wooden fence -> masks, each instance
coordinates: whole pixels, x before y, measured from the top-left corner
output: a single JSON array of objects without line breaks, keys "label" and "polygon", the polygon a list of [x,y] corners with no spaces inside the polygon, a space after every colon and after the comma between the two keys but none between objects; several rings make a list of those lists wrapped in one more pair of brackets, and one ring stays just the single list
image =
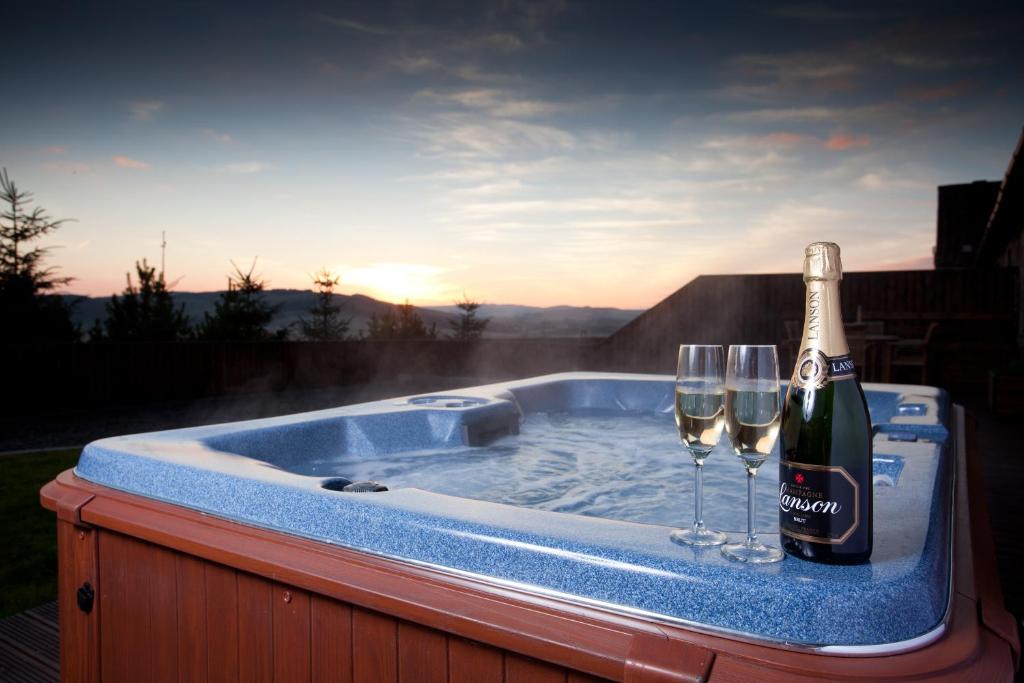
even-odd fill
[{"label": "wooden fence", "polygon": [[429,376],[491,379],[510,378],[590,368],[595,339],[558,339],[484,340],[468,343],[443,340],[374,342],[352,341],[329,343],[301,342],[218,343],[189,342],[169,343],[27,345],[2,345],[0,351],[6,363],[0,405],[6,414],[38,413],[95,406],[195,398],[228,394],[344,386],[382,379]]},{"label": "wooden fence", "polygon": [[[1014,348],[1019,306],[1016,269],[867,272],[846,273],[840,288],[844,321],[851,322],[858,318],[884,322],[886,333],[905,338],[922,338],[931,322],[940,323],[932,352],[932,363],[945,372],[936,381],[950,384],[983,382],[986,369],[1005,360]],[[800,274],[700,276],[631,322],[600,345],[598,364],[608,369],[624,371],[673,372],[677,346],[684,341],[695,343],[780,343],[787,338],[786,322],[802,327],[805,289]],[[780,359],[785,375],[793,359]]]}]

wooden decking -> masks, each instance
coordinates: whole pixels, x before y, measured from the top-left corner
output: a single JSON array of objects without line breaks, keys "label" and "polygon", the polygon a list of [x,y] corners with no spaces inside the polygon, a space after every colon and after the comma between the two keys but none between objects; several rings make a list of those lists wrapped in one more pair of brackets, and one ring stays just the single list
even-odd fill
[{"label": "wooden decking", "polygon": [[51,602],[4,619],[0,620],[0,681],[7,683],[46,683],[59,681],[59,638],[57,602]]}]

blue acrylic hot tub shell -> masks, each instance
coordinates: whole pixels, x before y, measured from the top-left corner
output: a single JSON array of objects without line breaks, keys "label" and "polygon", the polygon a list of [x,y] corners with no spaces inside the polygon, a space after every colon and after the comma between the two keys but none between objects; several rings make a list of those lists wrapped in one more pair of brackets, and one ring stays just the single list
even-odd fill
[{"label": "blue acrylic hot tub shell", "polygon": [[[340,452],[379,455],[430,447],[461,446],[496,430],[515,429],[521,414],[552,410],[666,411],[672,408],[674,382],[670,376],[572,373],[459,390],[434,397],[389,400],[284,417],[104,439],[85,447],[75,474],[99,484],[200,510],[239,522],[495,580],[669,620],[773,642],[817,646],[860,646],[899,643],[924,636],[943,621],[949,594],[951,468],[948,444],[948,397],[940,390],[919,386],[865,385],[875,430],[876,475],[895,476],[895,486],[875,486],[875,551],[869,564],[847,567],[812,564],[789,558],[778,564],[755,567],[728,562],[717,549],[686,549],[668,541],[668,528],[482,502],[409,488],[373,494],[348,494],[322,489],[323,478],[289,473],[298,460]],[[905,433],[916,440],[889,440]]]}]

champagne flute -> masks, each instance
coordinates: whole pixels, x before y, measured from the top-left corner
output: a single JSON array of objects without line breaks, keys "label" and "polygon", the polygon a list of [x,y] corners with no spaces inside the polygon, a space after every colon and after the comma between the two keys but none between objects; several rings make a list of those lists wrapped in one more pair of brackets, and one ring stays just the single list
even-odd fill
[{"label": "champagne flute", "polygon": [[696,345],[681,345],[679,350],[675,391],[675,417],[680,439],[687,448],[694,462],[696,475],[694,522],[690,528],[674,530],[669,536],[672,541],[681,544],[697,546],[712,546],[724,544],[727,539],[724,533],[708,529],[704,524],[702,515],[703,473],[704,461],[719,442],[725,419],[724,412],[725,384],[724,379],[724,350],[722,346]]},{"label": "champagne flute", "polygon": [[743,542],[726,544],[721,551],[728,559],[751,563],[769,563],[781,561],[784,555],[780,549],[760,543],[755,530],[755,491],[757,470],[773,452],[777,441],[781,422],[778,361],[775,346],[734,345],[729,348],[726,381],[726,427],[735,453],[742,461],[747,473],[748,508],[747,515],[747,537]]}]

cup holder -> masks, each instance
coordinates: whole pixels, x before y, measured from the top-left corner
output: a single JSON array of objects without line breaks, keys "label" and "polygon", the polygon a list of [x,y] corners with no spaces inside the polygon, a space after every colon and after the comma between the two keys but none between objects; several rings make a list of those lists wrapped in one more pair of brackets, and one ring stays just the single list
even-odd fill
[{"label": "cup holder", "polygon": [[342,489],[343,492],[350,493],[379,492],[383,492],[388,491],[388,487],[374,481],[360,481],[358,482],[350,483]]},{"label": "cup holder", "polygon": [[378,492],[389,491],[388,487],[375,481],[359,481],[355,482],[343,477],[332,477],[321,482],[321,488],[332,491],[351,493]]},{"label": "cup holder", "polygon": [[408,404],[413,405],[443,408],[468,408],[487,404],[489,402],[487,399],[475,397],[451,396],[437,395],[439,396],[424,396],[408,399]]}]

